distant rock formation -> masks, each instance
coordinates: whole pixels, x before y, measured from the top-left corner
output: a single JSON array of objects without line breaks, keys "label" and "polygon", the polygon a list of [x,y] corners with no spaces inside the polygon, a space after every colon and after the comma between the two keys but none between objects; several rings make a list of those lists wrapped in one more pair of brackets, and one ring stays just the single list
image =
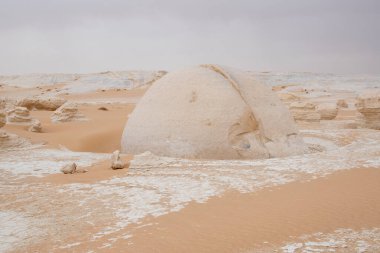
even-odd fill
[{"label": "distant rock formation", "polygon": [[338,113],[338,108],[337,104],[333,103],[321,103],[323,104],[318,104],[316,107],[317,112],[320,114],[320,119],[323,120],[331,120],[335,119]]},{"label": "distant rock formation", "polygon": [[375,89],[371,90],[368,90],[363,92],[357,97],[355,106],[362,116],[357,120],[361,123],[358,124],[362,127],[380,130],[380,89]]},{"label": "distant rock formation", "polygon": [[301,100],[300,99],[300,97],[292,93],[285,93],[281,92],[283,93],[278,93],[278,96],[281,100],[283,102],[286,104],[289,104],[293,102]]},{"label": "distant rock formation", "polygon": [[19,106],[28,108],[30,110],[34,109],[39,110],[55,111],[57,109],[65,103],[67,101],[64,99],[52,97],[50,98],[34,97],[31,97],[33,98],[25,98],[19,101],[18,101],[17,105]]},{"label": "distant rock formation", "polygon": [[215,65],[204,65],[170,73],[154,83],[137,105],[130,117],[124,130],[122,141],[122,152],[136,154],[149,151],[160,156],[187,158],[222,159],[248,159],[276,157],[301,154],[305,151],[305,146],[294,121],[288,109],[280,100],[270,87],[254,79],[245,72]]},{"label": "distant rock formation", "polygon": [[321,118],[321,116],[316,110],[316,105],[313,103],[309,102],[305,102],[297,101],[299,102],[294,102],[290,104],[290,110],[293,116],[296,121],[315,122],[319,122]]},{"label": "distant rock formation", "polygon": [[339,99],[337,102],[338,109],[339,108],[348,108],[348,106],[347,102],[343,99]]},{"label": "distant rock formation", "polygon": [[[77,93],[90,92],[98,90],[117,89],[126,89],[128,90],[151,84],[167,73],[164,71],[104,71],[106,72],[83,74],[34,74],[22,75],[0,76],[0,83],[6,85],[26,88],[50,86],[56,91],[51,93],[59,92],[60,93]],[[59,87],[52,87],[55,85],[59,85]],[[50,90],[46,93],[49,94]]]},{"label": "distant rock formation", "polygon": [[52,122],[57,123],[62,122],[66,122],[80,120],[84,120],[86,119],[84,115],[78,112],[78,108],[76,104],[72,103],[66,103],[60,107],[52,114],[51,118]]},{"label": "distant rock formation", "polygon": [[31,132],[35,132],[39,133],[42,132],[41,122],[39,120],[35,119],[32,122],[32,123],[28,130]]},{"label": "distant rock formation", "polygon": [[29,110],[25,107],[16,107],[16,108],[9,111],[8,110],[7,121],[8,123],[21,124],[30,124],[32,120]]}]

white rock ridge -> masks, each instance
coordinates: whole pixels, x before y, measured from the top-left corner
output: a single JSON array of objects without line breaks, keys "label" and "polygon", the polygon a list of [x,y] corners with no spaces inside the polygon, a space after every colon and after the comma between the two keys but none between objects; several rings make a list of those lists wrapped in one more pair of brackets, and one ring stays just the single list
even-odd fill
[{"label": "white rock ridge", "polygon": [[136,154],[148,151],[161,156],[188,158],[223,159],[247,159],[277,157],[299,154],[305,152],[305,146],[300,136],[296,125],[289,111],[272,91],[270,87],[258,82],[245,72],[215,65],[202,65],[167,74],[153,84],[141,100],[131,115],[125,128],[122,139],[122,152]]},{"label": "white rock ridge", "polygon": [[48,85],[61,85],[60,89],[60,93],[78,93],[89,92],[104,89],[114,89],[118,88],[123,89],[128,89],[128,90],[143,86],[151,83],[165,75],[166,71],[106,71],[106,72],[83,74],[34,74],[24,75],[0,76],[0,83],[9,86],[14,86],[26,88],[47,86]]}]

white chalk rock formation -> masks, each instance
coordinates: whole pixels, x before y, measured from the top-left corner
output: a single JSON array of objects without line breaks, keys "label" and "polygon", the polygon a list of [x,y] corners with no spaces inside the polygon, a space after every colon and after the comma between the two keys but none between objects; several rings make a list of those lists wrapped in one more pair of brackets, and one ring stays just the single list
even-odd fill
[{"label": "white chalk rock formation", "polygon": [[294,102],[290,104],[290,112],[291,110],[293,116],[296,121],[313,122],[319,122],[321,118],[320,114],[316,111],[316,105],[310,102],[297,101],[299,102]]},{"label": "white chalk rock formation", "polygon": [[8,123],[21,124],[30,124],[32,120],[30,113],[28,109],[24,107],[16,107],[15,109],[8,111],[7,120]]},{"label": "white chalk rock formation", "polygon": [[360,123],[362,127],[380,130],[380,89],[374,89],[372,90],[368,90],[363,92],[357,97],[355,105],[357,109],[362,115],[361,119],[359,119]]},{"label": "white chalk rock formation", "polygon": [[41,122],[39,120],[35,119],[32,122],[32,123],[28,130],[31,132],[35,132],[40,133],[42,131]]},{"label": "white chalk rock formation", "polygon": [[54,97],[48,98],[37,97],[34,97],[30,98],[25,98],[19,101],[17,105],[20,106],[28,108],[30,110],[36,109],[37,110],[41,110],[54,111],[63,105],[66,101],[65,99],[58,98]]},{"label": "white chalk rock formation", "polygon": [[153,84],[138,104],[129,119],[123,133],[121,144],[123,153],[139,154],[148,151],[160,156],[187,158],[226,159],[247,159],[277,157],[304,153],[305,148],[304,143],[298,132],[297,127],[288,110],[269,87],[253,79],[251,75],[241,71],[215,65],[202,65],[167,74]]},{"label": "white chalk rock formation", "polygon": [[65,174],[72,174],[76,173],[77,167],[76,163],[71,163],[73,164],[69,164],[65,166],[62,169],[61,167],[61,172]]},{"label": "white chalk rock formation", "polygon": [[126,167],[126,165],[121,159],[120,155],[120,151],[118,150],[117,150],[113,152],[112,157],[112,161],[111,168],[115,170],[118,169],[122,169]]},{"label": "white chalk rock formation", "polygon": [[78,112],[78,106],[77,108],[76,104],[70,103],[66,103],[60,107],[52,114],[51,118],[52,122],[58,123],[59,122],[66,122],[80,120],[85,120],[85,116],[82,114]]},{"label": "white chalk rock formation", "polygon": [[316,109],[320,115],[320,119],[323,120],[332,120],[336,118],[338,112],[338,108],[337,104],[333,103],[323,103],[317,105]]}]

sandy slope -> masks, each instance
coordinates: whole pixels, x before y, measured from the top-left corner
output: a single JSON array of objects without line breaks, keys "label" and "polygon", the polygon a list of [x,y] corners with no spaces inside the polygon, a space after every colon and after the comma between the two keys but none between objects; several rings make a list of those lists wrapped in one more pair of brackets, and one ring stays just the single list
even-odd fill
[{"label": "sandy slope", "polygon": [[[27,132],[27,126],[17,125],[8,125],[3,128],[26,138],[30,138],[34,142],[47,142],[49,147],[58,148],[60,145],[74,151],[80,151],[97,152],[110,153],[117,149],[120,149],[120,137],[124,128],[128,115],[134,108],[133,104],[98,104],[94,105],[85,105],[79,106],[79,111],[85,115],[88,120],[59,123],[52,123],[50,117],[53,113],[49,111],[31,111],[32,117],[40,120],[43,128],[42,133]],[[102,107],[108,108],[106,111],[98,109]]]},{"label": "sandy slope", "polygon": [[336,173],[326,178],[319,179],[309,182],[297,182],[253,193],[241,194],[234,192],[230,192],[219,198],[213,198],[205,204],[191,204],[185,209],[173,214],[146,221],[155,225],[146,227],[143,231],[134,234],[132,246],[122,241],[115,245],[115,249],[125,249],[129,252],[152,252],[158,248],[163,252],[242,252],[265,247],[269,244],[274,248],[289,240],[289,236],[299,236],[316,232],[328,233],[340,228],[351,228],[356,229],[380,227],[380,171],[376,169],[355,169],[349,171]]}]

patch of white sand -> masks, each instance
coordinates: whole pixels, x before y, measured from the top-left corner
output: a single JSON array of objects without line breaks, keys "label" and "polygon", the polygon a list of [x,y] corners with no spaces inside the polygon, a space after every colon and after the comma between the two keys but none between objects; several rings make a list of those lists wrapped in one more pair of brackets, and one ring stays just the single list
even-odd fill
[{"label": "patch of white sand", "polygon": [[375,228],[371,229],[365,229],[357,231],[350,229],[339,229],[327,234],[317,233],[300,237],[294,242],[288,243],[281,247],[282,252],[287,253],[300,253],[323,252],[355,252],[359,253],[370,252],[380,252],[380,228]]},{"label": "patch of white sand", "polygon": [[32,219],[27,217],[20,213],[12,211],[0,211],[0,252],[7,252],[14,249],[15,247],[19,247],[27,244],[33,241],[34,243],[38,241],[38,236],[41,235],[41,231],[37,229],[33,229],[33,223],[36,223]]},{"label": "patch of white sand", "polygon": [[[12,173],[13,177],[0,178],[0,187],[4,200],[0,205],[0,210],[10,205],[8,199],[17,194],[17,203],[11,203],[22,207],[23,215],[46,219],[54,213],[54,223],[57,228],[64,227],[67,222],[67,214],[70,214],[70,221],[88,226],[92,224],[102,225],[98,232],[83,241],[65,241],[66,244],[91,242],[103,237],[111,239],[110,244],[126,235],[124,229],[132,224],[141,222],[143,218],[151,216],[155,217],[180,210],[193,201],[201,203],[228,190],[236,190],[242,192],[253,192],[264,188],[296,181],[310,180],[342,170],[367,167],[380,167],[380,132],[373,130],[345,130],[335,131],[307,131],[308,134],[328,141],[328,145],[338,145],[336,149],[328,149],[324,152],[283,158],[256,160],[190,160],[160,157],[149,155],[135,156],[126,175],[89,184],[80,183],[60,185],[51,185],[44,183],[37,183],[25,185],[14,184],[12,179],[18,179],[27,175],[42,176],[46,173],[57,173],[59,165],[74,161],[83,167],[98,160],[109,159],[108,155],[54,150],[38,149],[26,151],[14,151],[0,157],[0,170]],[[40,208],[47,208],[48,213],[40,212]],[[128,230],[128,234],[133,235],[133,230]],[[350,140],[351,136],[355,136],[355,140]],[[56,236],[65,236],[59,232]],[[26,161],[19,161],[22,156]],[[45,194],[48,188],[50,194]],[[42,225],[41,230],[46,229]]]},{"label": "patch of white sand", "polygon": [[18,150],[11,152],[0,153],[0,171],[4,171],[14,177],[20,178],[30,176],[40,177],[47,174],[51,174],[60,173],[60,169],[66,165],[75,162],[79,166],[89,166],[101,160],[108,159],[110,155],[104,154],[81,152],[77,152],[49,149],[31,149],[29,150]]}]

